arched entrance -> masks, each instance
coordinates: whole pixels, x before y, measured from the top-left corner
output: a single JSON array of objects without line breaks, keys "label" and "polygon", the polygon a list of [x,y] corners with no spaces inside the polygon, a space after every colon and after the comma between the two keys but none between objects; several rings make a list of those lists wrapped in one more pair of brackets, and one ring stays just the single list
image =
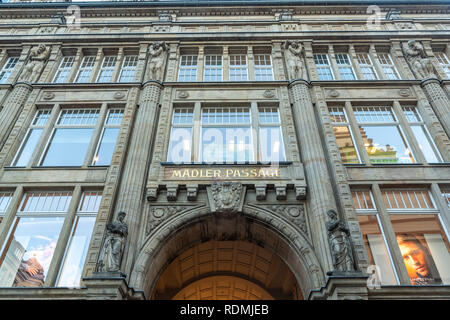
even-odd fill
[{"label": "arched entrance", "polygon": [[225,299],[229,300],[238,299],[246,300],[261,299],[301,299],[301,294],[296,279],[285,263],[274,253],[253,243],[245,241],[213,241],[201,243],[184,251],[169,264],[159,278],[152,295],[152,299]]},{"label": "arched entrance", "polygon": [[[228,288],[228,297],[233,295],[232,289],[247,285],[245,292],[248,298],[252,298],[251,289],[260,295],[267,294],[275,299],[301,299],[308,296],[311,290],[320,288],[324,278],[323,272],[308,238],[286,220],[273,212],[254,207],[244,206],[244,212],[230,214],[216,213],[212,214],[207,207],[190,209],[172,216],[153,230],[142,246],[130,275],[130,285],[137,290],[143,290],[148,299],[172,299],[182,294],[189,295],[187,290],[210,286],[209,296],[219,298],[217,293],[224,288]],[[219,276],[229,277],[227,286],[217,281]]]}]

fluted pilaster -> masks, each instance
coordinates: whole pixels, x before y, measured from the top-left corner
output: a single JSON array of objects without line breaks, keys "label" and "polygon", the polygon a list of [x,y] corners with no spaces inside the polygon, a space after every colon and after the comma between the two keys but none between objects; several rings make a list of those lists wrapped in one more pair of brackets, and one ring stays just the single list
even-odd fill
[{"label": "fluted pilaster", "polygon": [[2,148],[8,136],[10,131],[14,125],[16,119],[20,113],[27,99],[32,91],[32,87],[29,85],[24,83],[20,83],[15,85],[15,86],[6,99],[3,107],[0,112],[0,149]]},{"label": "fluted pilaster", "polygon": [[442,88],[438,79],[427,79],[422,82],[422,86],[430,102],[442,125],[448,136],[450,136],[450,101],[448,97]]},{"label": "fluted pilaster", "polygon": [[150,151],[157,122],[158,109],[161,90],[161,86],[158,82],[152,81],[146,83],[141,94],[139,108],[136,116],[131,139],[129,149],[117,200],[117,205],[115,214],[120,211],[125,211],[127,214],[126,222],[128,225],[128,237],[122,261],[127,264],[122,264],[122,271],[126,273],[130,273],[138,245],[139,226],[141,221],[141,209],[145,193],[146,179],[150,162]]},{"label": "fluted pilaster", "polygon": [[325,225],[326,219],[326,212],[331,209],[336,210],[336,204],[330,182],[330,178],[317,124],[307,82],[302,80],[296,80],[290,85],[290,89],[293,100],[293,110],[300,147],[300,151],[306,175],[308,191],[307,200],[310,210],[311,215],[310,219],[313,238],[318,255],[325,271],[329,271],[333,269],[332,259]]}]

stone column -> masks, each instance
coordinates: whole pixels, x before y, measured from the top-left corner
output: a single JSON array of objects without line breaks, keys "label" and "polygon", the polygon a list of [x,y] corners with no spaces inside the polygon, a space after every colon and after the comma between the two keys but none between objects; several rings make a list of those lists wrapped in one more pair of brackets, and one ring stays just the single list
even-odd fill
[{"label": "stone column", "polygon": [[337,211],[337,208],[325,157],[313,107],[312,101],[310,96],[308,83],[304,80],[296,80],[290,83],[290,90],[293,101],[293,113],[295,121],[297,134],[300,146],[300,151],[306,175],[308,192],[307,197],[311,215],[310,220],[313,238],[317,254],[325,271],[330,271],[334,269],[328,239],[327,231],[325,225],[327,218],[326,212],[331,209]]},{"label": "stone column", "polygon": [[2,109],[1,107],[0,116],[1,121],[0,126],[0,150],[4,145],[10,132],[14,125],[15,121],[17,117],[21,112],[22,108],[29,96],[32,91],[32,86],[26,83],[17,83],[6,99]]},{"label": "stone column", "polygon": [[153,138],[158,121],[157,119],[162,85],[156,81],[149,81],[144,84],[135,121],[126,162],[123,171],[122,179],[118,195],[116,208],[115,212],[123,211],[127,213],[126,222],[128,225],[128,236],[122,260],[122,267],[121,271],[127,274],[131,273],[133,260],[136,253],[141,219],[141,210],[145,197],[146,180],[151,158],[151,151]]},{"label": "stone column", "polygon": [[448,97],[442,88],[438,79],[425,79],[421,84],[430,102],[442,125],[448,136],[450,136],[450,101]]}]

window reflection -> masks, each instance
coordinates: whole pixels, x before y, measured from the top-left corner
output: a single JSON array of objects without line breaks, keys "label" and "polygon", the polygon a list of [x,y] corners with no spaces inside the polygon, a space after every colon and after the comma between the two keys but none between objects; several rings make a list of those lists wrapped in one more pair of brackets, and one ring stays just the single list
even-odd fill
[{"label": "window reflection", "polygon": [[390,216],[393,227],[396,234],[398,244],[412,285],[442,284],[446,284],[450,283],[450,265],[449,244],[444,231],[442,228],[437,215],[402,215],[399,214]]},{"label": "window reflection", "polygon": [[414,160],[405,140],[396,126],[378,126],[374,127],[368,126],[360,126],[361,135],[371,163],[383,164],[386,163],[413,163]]}]

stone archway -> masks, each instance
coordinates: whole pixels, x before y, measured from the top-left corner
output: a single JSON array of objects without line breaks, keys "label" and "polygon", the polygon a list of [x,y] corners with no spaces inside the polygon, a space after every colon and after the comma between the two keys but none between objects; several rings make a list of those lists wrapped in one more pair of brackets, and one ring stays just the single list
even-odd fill
[{"label": "stone archway", "polygon": [[261,299],[302,299],[297,281],[287,265],[274,253],[256,244],[246,241],[219,241],[213,240],[198,244],[180,253],[165,269],[159,278],[152,293],[152,299],[225,299],[229,300],[238,299],[246,300]]},{"label": "stone archway", "polygon": [[143,290],[148,298],[151,298],[158,281],[168,266],[181,254],[187,249],[209,241],[246,241],[276,254],[292,273],[301,293],[297,296],[307,297],[311,290],[320,288],[324,282],[324,274],[317,258],[308,239],[293,225],[276,213],[253,206],[244,206],[244,213],[211,213],[208,207],[190,209],[173,216],[157,226],[146,240],[141,248],[130,276],[130,285],[137,290]]}]

